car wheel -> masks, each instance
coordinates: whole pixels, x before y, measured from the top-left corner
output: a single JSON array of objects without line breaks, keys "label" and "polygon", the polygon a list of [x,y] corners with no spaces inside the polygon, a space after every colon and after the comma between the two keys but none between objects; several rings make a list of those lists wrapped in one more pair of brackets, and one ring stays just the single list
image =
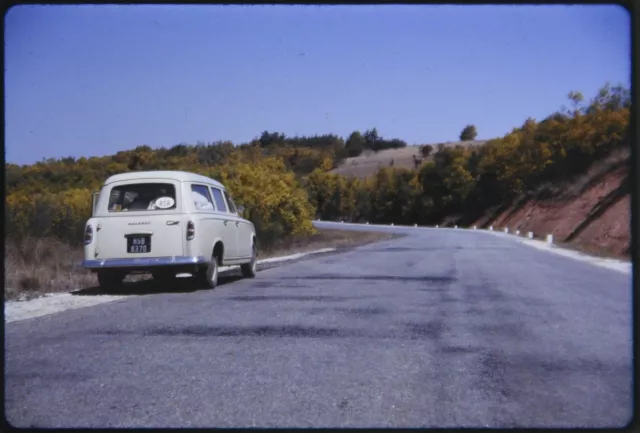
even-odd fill
[{"label": "car wheel", "polygon": [[104,271],[99,271],[97,274],[98,282],[101,290],[106,293],[112,293],[117,292],[123,288],[123,282],[125,275],[121,273]]},{"label": "car wheel", "polygon": [[241,270],[243,277],[248,278],[253,278],[256,276],[257,268],[257,253],[255,243],[252,247],[252,257],[250,262],[245,264],[241,264]]},{"label": "car wheel", "polygon": [[209,264],[206,269],[200,270],[197,275],[197,279],[198,285],[203,287],[212,289],[216,287],[218,279],[218,258],[216,255],[212,255],[211,260]]}]

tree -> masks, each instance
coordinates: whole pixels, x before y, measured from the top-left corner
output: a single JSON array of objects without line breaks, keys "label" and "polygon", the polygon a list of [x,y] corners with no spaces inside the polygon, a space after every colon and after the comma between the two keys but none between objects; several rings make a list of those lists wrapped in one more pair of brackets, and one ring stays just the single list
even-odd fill
[{"label": "tree", "polygon": [[347,152],[348,157],[354,157],[360,155],[364,149],[366,143],[365,139],[359,131],[353,131],[349,137],[345,145],[345,148]]},{"label": "tree", "polygon": [[427,157],[431,154],[433,150],[433,146],[429,145],[424,145],[420,147],[421,153],[425,158]]},{"label": "tree", "polygon": [[582,93],[578,91],[570,91],[567,97],[571,101],[575,112],[579,111],[584,100],[584,97]]},{"label": "tree", "polygon": [[286,135],[276,132],[270,133],[267,131],[263,131],[259,139],[260,147],[267,147],[272,145],[283,146],[286,139]]},{"label": "tree", "polygon": [[475,139],[477,135],[477,131],[475,125],[467,125],[462,131],[460,135],[460,140],[463,141],[475,140]]},{"label": "tree", "polygon": [[381,138],[378,133],[377,128],[373,128],[373,129],[365,131],[364,135],[365,145],[366,148],[374,150],[374,151],[377,150],[377,142],[381,140]]},{"label": "tree", "polygon": [[287,170],[283,161],[277,158],[268,157],[255,162],[238,162],[234,164],[226,164],[211,172],[202,174],[219,179],[236,199],[238,203],[242,203],[247,210],[248,219],[252,221],[256,227],[259,242],[265,247],[271,246],[280,239],[286,236],[312,234],[314,230],[311,223],[315,210],[310,202],[307,192],[299,183],[292,172]]}]

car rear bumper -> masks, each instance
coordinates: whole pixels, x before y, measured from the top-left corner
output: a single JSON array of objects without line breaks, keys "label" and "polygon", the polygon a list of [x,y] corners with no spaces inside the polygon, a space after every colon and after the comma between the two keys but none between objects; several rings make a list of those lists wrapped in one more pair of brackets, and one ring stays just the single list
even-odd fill
[{"label": "car rear bumper", "polygon": [[170,256],[166,257],[127,258],[117,258],[97,260],[85,260],[80,263],[81,267],[88,269],[121,268],[149,268],[171,266],[175,266],[196,265],[207,264],[208,260],[202,256]]}]

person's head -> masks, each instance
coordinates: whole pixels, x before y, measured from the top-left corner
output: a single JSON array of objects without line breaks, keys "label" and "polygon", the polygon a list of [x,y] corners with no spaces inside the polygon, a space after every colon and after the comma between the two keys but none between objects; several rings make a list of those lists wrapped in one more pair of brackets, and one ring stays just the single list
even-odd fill
[{"label": "person's head", "polygon": [[142,189],[138,194],[136,198],[136,201],[148,201],[154,198],[155,198],[153,193],[147,190]]}]

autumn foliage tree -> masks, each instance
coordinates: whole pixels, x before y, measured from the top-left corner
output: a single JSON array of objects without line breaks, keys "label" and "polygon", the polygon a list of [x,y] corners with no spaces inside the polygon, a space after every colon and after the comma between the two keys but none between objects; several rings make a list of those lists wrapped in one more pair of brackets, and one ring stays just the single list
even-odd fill
[{"label": "autumn foliage tree", "polygon": [[[282,237],[311,234],[313,230],[311,222],[314,211],[295,173],[288,169],[283,159],[271,156],[266,157],[258,153],[220,150],[220,154],[208,153],[221,163],[217,166],[199,163],[203,148],[178,147],[171,155],[167,152],[157,152],[145,159],[146,148],[138,152],[116,154],[111,161],[94,162],[95,172],[88,173],[85,177],[89,182],[76,181],[76,170],[89,163],[81,161],[78,167],[67,168],[65,175],[61,162],[51,162],[23,168],[11,167],[11,180],[6,201],[5,226],[9,236],[18,239],[30,236],[43,237],[52,236],[76,245],[81,242],[84,225],[91,214],[91,192],[99,189],[102,182],[111,174],[132,171],[130,161],[145,161],[134,166],[138,169],[179,169],[203,174],[222,180],[238,202],[246,207],[247,217],[255,223],[261,244],[268,246]],[[157,153],[169,155],[163,164],[155,160]],[[182,158],[183,163],[172,164],[171,158]],[[73,185],[86,183],[89,188],[78,188]],[[27,180],[29,174],[35,175]],[[45,179],[54,180],[45,183]]]},{"label": "autumn foliage tree", "polygon": [[[55,237],[70,243],[80,244],[84,223],[90,215],[91,195],[108,176],[121,172],[148,170],[184,170],[211,176],[224,182],[238,202],[246,207],[245,216],[256,224],[261,244],[268,245],[291,236],[304,236],[314,231],[310,222],[314,217],[331,220],[435,224],[450,215],[460,215],[472,220],[490,207],[510,202],[521,196],[535,193],[545,184],[563,182],[586,171],[591,165],[617,149],[630,146],[629,114],[631,94],[624,87],[605,85],[589,103],[579,92],[569,93],[570,109],[557,112],[540,121],[531,118],[510,132],[479,147],[423,147],[432,158],[414,170],[386,166],[367,179],[348,178],[328,172],[349,156],[356,156],[364,149],[377,150],[407,146],[401,139],[385,140],[374,128],[362,133],[355,131],[346,139],[330,134],[307,137],[289,137],[282,133],[266,131],[250,142],[238,145],[228,142],[200,143],[196,145],[181,144],[168,149],[152,149],[146,145],[107,157],[49,159],[25,167],[5,163],[5,227],[8,238],[19,239],[26,236]],[[476,138],[475,126],[469,124],[460,136],[461,140]]]},{"label": "autumn foliage tree", "polygon": [[255,224],[258,238],[263,245],[273,245],[277,240],[287,236],[304,235],[310,234],[314,231],[311,222],[314,210],[309,201],[307,193],[300,185],[293,172],[286,169],[284,162],[280,159],[272,157],[257,160],[245,160],[241,159],[231,164],[225,164],[211,171],[207,174],[220,180],[234,197],[237,204],[246,207],[244,216]]}]

